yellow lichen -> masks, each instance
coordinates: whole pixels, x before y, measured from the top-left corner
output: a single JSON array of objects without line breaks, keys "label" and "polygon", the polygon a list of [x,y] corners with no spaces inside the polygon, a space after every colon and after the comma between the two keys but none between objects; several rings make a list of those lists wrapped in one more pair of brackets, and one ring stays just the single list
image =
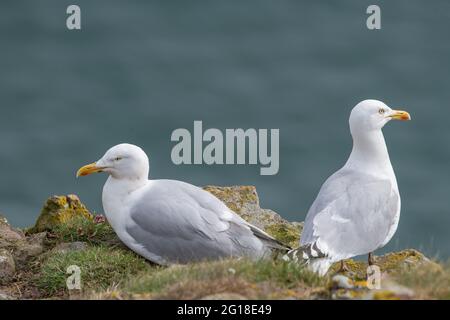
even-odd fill
[{"label": "yellow lichen", "polygon": [[393,292],[389,290],[381,290],[376,292],[375,292],[372,299],[375,300],[400,300],[400,297],[398,296]]},{"label": "yellow lichen", "polygon": [[[426,263],[433,264],[433,262],[429,260],[422,254],[416,250],[412,249],[407,249],[402,251],[398,252],[389,253],[385,255],[375,257],[375,265],[380,267],[381,272],[385,272],[390,273],[398,270],[405,267],[414,266],[420,263]],[[368,264],[364,261],[357,261],[350,259],[345,260],[345,264],[348,270],[346,274],[352,275],[353,278],[358,279],[365,279],[367,275],[367,270]],[[335,263],[332,268],[330,272],[334,273],[338,271],[340,267],[340,263]]]},{"label": "yellow lichen", "polygon": [[51,230],[54,226],[65,223],[73,218],[77,216],[82,216],[88,219],[93,219],[92,215],[76,195],[69,195],[65,196],[53,196],[47,200],[34,227],[29,231],[33,233]]},{"label": "yellow lichen", "polygon": [[300,236],[300,227],[296,227],[292,225],[285,223],[277,223],[271,224],[265,227],[265,231],[279,241],[288,245],[292,247],[297,247],[299,242]]},{"label": "yellow lichen", "polygon": [[244,204],[250,204],[259,205],[259,200],[254,186],[239,186],[225,187],[211,186],[207,186],[203,188],[224,202],[230,209],[239,214],[241,213],[241,210]]}]

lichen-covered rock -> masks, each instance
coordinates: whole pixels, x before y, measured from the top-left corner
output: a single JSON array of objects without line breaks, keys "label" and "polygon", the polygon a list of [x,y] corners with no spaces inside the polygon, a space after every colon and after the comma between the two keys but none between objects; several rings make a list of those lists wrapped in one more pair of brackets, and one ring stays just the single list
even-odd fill
[{"label": "lichen-covered rock", "polygon": [[343,275],[339,274],[336,275],[331,278],[331,282],[332,288],[341,289],[350,289],[354,288],[355,285],[353,280]]},{"label": "lichen-covered rock", "polygon": [[[400,270],[404,270],[404,268],[415,267],[421,264],[426,264],[429,266],[433,266],[437,268],[441,268],[440,265],[428,259],[428,258],[418,251],[413,249],[408,249],[397,252],[393,252],[385,255],[375,257],[375,264],[380,267],[380,271],[383,273],[392,273]],[[349,258],[345,263],[348,270],[345,273],[353,278],[360,279],[365,279],[367,275],[367,270],[368,264],[364,261],[357,261]],[[336,263],[329,271],[331,274],[335,273],[339,270],[340,264]]]},{"label": "lichen-covered rock", "polygon": [[379,288],[374,287],[370,288],[367,281],[363,280],[354,280],[342,275],[335,275],[331,280],[331,298],[341,300],[346,299],[379,300],[406,300],[414,298],[414,291],[411,289],[400,285],[396,283],[385,274],[380,277]]},{"label": "lichen-covered rock", "polygon": [[229,208],[238,214],[244,219],[250,223],[264,230],[278,240],[292,247],[297,247],[303,226],[303,223],[293,222],[288,222],[275,212],[268,209],[261,209],[258,195],[254,186],[232,186],[228,187],[212,186],[207,186],[203,188],[224,202]]},{"label": "lichen-covered rock", "polygon": [[66,222],[77,216],[83,216],[89,219],[93,219],[92,215],[76,195],[68,195],[66,196],[53,196],[47,200],[34,227],[29,231],[33,233],[51,230],[55,226]]},{"label": "lichen-covered rock", "polygon": [[0,284],[5,284],[12,280],[13,277],[16,271],[16,269],[15,262],[13,257],[9,251],[5,249],[0,249]]},{"label": "lichen-covered rock", "polygon": [[[380,275],[379,288],[373,287],[369,288],[368,283],[367,271],[368,265],[365,261],[355,261],[350,259],[345,261],[348,270],[342,274],[336,275],[331,278],[330,295],[331,299],[356,299],[379,300],[398,300],[413,299],[415,294],[412,289],[400,285],[394,281],[398,275],[413,271],[419,268],[423,268],[429,271],[443,271],[442,266],[437,263],[430,260],[421,253],[413,249],[409,249],[401,251],[389,253],[385,255],[376,257],[374,264],[380,268]],[[335,264],[328,273],[332,276],[339,268],[340,264]],[[373,278],[373,274],[369,272]]]},{"label": "lichen-covered rock", "polygon": [[361,299],[368,300],[409,300],[414,298],[414,291],[411,289],[400,285],[388,278],[385,278],[382,282],[381,281],[382,285],[380,289],[369,290]]}]

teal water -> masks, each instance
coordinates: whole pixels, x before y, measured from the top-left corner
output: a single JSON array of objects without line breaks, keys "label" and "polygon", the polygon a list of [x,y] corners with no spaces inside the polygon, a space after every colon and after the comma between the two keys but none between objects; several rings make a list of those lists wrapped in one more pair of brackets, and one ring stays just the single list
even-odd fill
[{"label": "teal water", "polygon": [[[14,1],[0,2],[0,98],[0,210],[15,226],[28,226],[34,222],[45,199],[52,194],[76,193],[94,211],[101,212],[101,189],[106,177],[99,175],[77,180],[74,173],[81,165],[97,160],[107,148],[123,141],[141,145],[151,157],[151,177],[179,179],[198,185],[214,184],[223,185],[247,184],[257,186],[263,207],[274,209],[287,219],[302,220],[324,180],[344,163],[352,146],[347,121],[351,108],[360,100],[374,98],[409,111],[414,119],[408,123],[390,123],[384,130],[403,200],[402,214],[398,231],[386,250],[414,247],[445,258],[450,257],[450,125],[449,91],[450,49],[450,1],[376,1],[382,7],[382,31],[370,31],[365,28],[367,1],[170,1],[75,1],[82,9],[82,31],[68,31],[65,27],[67,1]],[[205,128],[280,128],[280,172],[274,176],[259,176],[259,166],[176,166],[170,161],[171,133],[175,128],[192,128],[194,120],[202,120]]]}]

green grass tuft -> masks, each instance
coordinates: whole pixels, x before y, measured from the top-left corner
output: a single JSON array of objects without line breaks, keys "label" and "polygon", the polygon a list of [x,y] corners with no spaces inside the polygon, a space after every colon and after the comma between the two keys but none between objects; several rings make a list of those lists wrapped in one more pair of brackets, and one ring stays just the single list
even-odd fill
[{"label": "green grass tuft", "polygon": [[104,244],[108,245],[115,244],[119,244],[120,242],[111,226],[107,222],[101,223],[96,223],[92,220],[81,216],[76,216],[65,223],[56,225],[52,230],[53,242],[55,243],[80,241],[95,245]]},{"label": "green grass tuft", "polygon": [[66,272],[68,267],[72,265],[78,266],[81,271],[81,285],[83,291],[94,289],[104,289],[119,284],[130,276],[135,274],[149,267],[145,260],[139,257],[132,252],[120,249],[111,250],[111,248],[100,246],[94,246],[81,251],[75,251],[64,253],[56,253],[46,258],[42,263],[36,282],[37,287],[43,290],[49,295],[53,295],[57,293],[67,293],[66,282],[68,275]]}]

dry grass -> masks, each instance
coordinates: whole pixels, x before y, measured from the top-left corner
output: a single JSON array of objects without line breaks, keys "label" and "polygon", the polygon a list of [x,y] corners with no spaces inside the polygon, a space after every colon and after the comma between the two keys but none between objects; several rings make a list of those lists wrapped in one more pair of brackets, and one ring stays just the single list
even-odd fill
[{"label": "dry grass", "polygon": [[399,271],[392,275],[394,280],[400,284],[410,288],[414,291],[416,299],[443,299],[447,300],[450,299],[450,263],[448,262],[440,265],[430,265],[428,264],[420,265],[415,268],[410,268]]}]

